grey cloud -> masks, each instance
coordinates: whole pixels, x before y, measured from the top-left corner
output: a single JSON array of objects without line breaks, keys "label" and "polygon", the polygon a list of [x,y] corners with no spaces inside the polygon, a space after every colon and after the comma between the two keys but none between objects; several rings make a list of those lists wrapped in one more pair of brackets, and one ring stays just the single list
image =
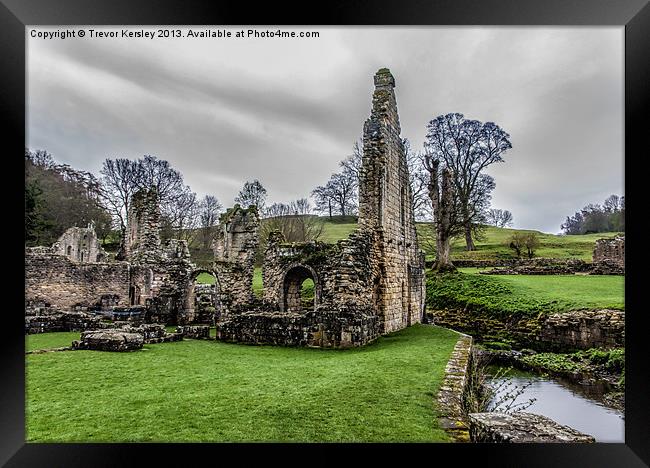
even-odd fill
[{"label": "grey cloud", "polygon": [[618,28],[318,28],[323,38],[309,43],[195,42],[28,41],[28,145],[49,150],[58,159],[84,169],[97,171],[105,157],[137,157],[149,153],[167,159],[184,173],[186,182],[199,194],[214,194],[228,206],[245,180],[258,177],[268,189],[270,201],[285,201],[308,195],[315,186],[324,183],[359,136],[370,109],[373,73],[386,65],[394,72],[403,135],[418,149],[423,144],[427,122],[438,114],[458,111],[470,118],[495,121],[511,134],[514,148],[506,155],[506,162],[489,168],[497,183],[492,205],[513,211],[517,227],[557,232],[563,219],[589,202],[600,202],[611,193],[623,193],[622,108],[622,30]]}]

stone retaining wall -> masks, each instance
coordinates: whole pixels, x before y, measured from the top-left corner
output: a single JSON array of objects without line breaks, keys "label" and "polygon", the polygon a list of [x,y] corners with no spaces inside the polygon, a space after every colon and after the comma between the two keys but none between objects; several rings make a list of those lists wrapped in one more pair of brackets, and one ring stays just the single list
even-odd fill
[{"label": "stone retaining wall", "polygon": [[570,427],[561,425],[549,418],[541,415],[523,412],[517,412],[510,414],[495,412],[469,414],[471,442],[498,443],[594,443],[594,437],[580,432]]},{"label": "stone retaining wall", "polygon": [[365,345],[375,340],[380,333],[377,315],[368,315],[361,312],[343,312],[311,311],[303,313],[281,312],[248,312],[232,314],[217,324],[217,338],[224,341],[252,344],[271,344],[285,346],[307,346],[329,348],[341,348]]},{"label": "stone retaining wall", "polygon": [[625,312],[617,310],[582,310],[553,314],[513,314],[498,316],[493,313],[463,309],[430,310],[434,324],[450,328],[467,333],[482,341],[506,341],[518,348],[530,348],[538,351],[559,352],[568,352],[596,347],[624,347]]},{"label": "stone retaining wall", "polygon": [[469,428],[464,409],[464,401],[470,376],[472,355],[472,337],[461,333],[445,369],[445,377],[438,394],[439,416],[440,426],[457,442],[469,442]]}]

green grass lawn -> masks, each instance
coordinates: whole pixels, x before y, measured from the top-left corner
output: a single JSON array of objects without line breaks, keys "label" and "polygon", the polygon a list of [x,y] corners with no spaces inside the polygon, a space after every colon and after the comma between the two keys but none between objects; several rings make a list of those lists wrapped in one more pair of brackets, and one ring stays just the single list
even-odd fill
[{"label": "green grass lawn", "polygon": [[43,333],[28,335],[25,336],[26,346],[27,351],[65,347],[70,347],[73,340],[78,340],[80,337],[80,332],[56,332],[52,333]]},{"label": "green grass lawn", "polygon": [[[445,367],[458,336],[454,332],[431,326],[417,325],[384,337],[366,347],[348,350],[329,350],[240,345],[197,340],[147,345],[142,350],[128,353],[73,351],[27,355],[27,388],[26,429],[28,442],[126,442],[273,441],[449,441],[446,433],[437,426],[436,396],[443,377]],[[50,337],[35,335],[29,338],[29,343],[67,341],[69,337],[55,338],[56,332]]]},{"label": "green grass lawn", "polygon": [[430,307],[436,308],[468,306],[477,309],[487,310],[496,313],[515,313],[558,312],[579,309],[611,308],[624,310],[624,276],[572,275],[477,275],[478,269],[461,269],[461,273],[440,275],[429,274],[427,281],[427,302]]}]

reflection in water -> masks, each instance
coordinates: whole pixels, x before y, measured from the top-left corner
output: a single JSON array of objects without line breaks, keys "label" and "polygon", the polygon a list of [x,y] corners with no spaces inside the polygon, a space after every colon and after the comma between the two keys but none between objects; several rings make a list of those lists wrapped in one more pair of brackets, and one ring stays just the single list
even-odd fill
[{"label": "reflection in water", "polygon": [[496,383],[509,377],[511,385],[503,386],[494,398],[497,399],[504,392],[513,391],[516,385],[519,389],[532,380],[532,385],[528,386],[522,394],[517,398],[516,402],[523,402],[531,398],[536,398],[535,402],[524,411],[539,414],[549,417],[560,424],[565,425],[587,434],[594,436],[597,442],[624,442],[624,424],[623,413],[605,406],[597,400],[585,398],[583,390],[579,394],[573,386],[569,386],[564,382],[519,371],[510,371],[504,379],[491,380]]}]

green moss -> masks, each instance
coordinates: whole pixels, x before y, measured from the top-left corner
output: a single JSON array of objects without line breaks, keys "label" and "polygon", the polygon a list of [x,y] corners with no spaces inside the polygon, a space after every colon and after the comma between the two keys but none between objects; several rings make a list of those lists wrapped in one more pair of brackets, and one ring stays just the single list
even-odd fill
[{"label": "green moss", "polygon": [[573,353],[562,354],[550,353],[541,353],[522,357],[523,362],[537,369],[560,373],[590,372],[595,369],[599,369],[616,374],[620,372],[623,377],[625,364],[624,360],[625,352],[624,348],[607,349],[593,348],[592,349],[584,350]]}]

